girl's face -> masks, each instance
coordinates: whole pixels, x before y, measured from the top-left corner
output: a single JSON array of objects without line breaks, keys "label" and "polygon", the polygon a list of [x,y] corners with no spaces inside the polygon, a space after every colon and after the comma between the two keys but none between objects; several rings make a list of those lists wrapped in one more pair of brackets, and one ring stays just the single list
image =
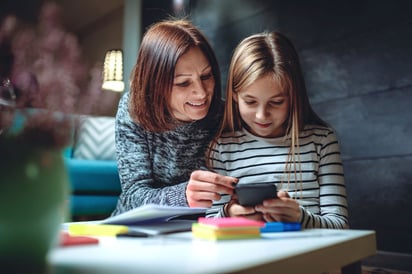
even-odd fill
[{"label": "girl's face", "polygon": [[187,122],[202,119],[207,115],[213,96],[215,84],[211,66],[207,58],[199,48],[195,47],[190,49],[178,59],[175,70],[174,80],[172,89],[170,106],[171,106],[173,116],[178,120]]},{"label": "girl's face", "polygon": [[234,95],[234,99],[238,104],[240,115],[243,121],[247,126],[249,131],[255,135],[262,137],[277,137],[284,136],[285,132],[284,124],[288,117],[289,109],[289,103],[288,92],[284,90],[280,84],[270,75],[265,75],[250,85],[243,89]]}]

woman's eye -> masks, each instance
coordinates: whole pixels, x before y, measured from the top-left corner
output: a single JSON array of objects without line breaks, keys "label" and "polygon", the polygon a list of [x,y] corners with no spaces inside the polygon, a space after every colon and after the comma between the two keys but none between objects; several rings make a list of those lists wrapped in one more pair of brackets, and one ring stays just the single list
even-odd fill
[{"label": "woman's eye", "polygon": [[186,87],[190,85],[190,83],[186,81],[185,82],[177,83],[174,84],[177,86],[182,87]]},{"label": "woman's eye", "polygon": [[208,80],[212,78],[212,73],[208,73],[208,74],[203,75],[199,78],[201,78],[201,80]]}]

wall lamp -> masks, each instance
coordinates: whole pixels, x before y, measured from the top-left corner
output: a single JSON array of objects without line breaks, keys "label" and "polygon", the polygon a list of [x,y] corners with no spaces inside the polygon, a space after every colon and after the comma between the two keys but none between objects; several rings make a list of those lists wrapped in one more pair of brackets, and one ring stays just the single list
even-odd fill
[{"label": "wall lamp", "polygon": [[117,92],[123,92],[125,87],[123,79],[123,54],[122,50],[118,49],[113,49],[106,52],[105,56],[104,65],[103,80],[102,89],[109,90]]}]

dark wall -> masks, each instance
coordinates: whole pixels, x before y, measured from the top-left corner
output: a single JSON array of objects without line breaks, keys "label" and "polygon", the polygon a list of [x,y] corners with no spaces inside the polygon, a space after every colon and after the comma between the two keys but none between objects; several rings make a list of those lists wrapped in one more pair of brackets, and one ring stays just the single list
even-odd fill
[{"label": "dark wall", "polygon": [[378,250],[412,254],[412,125],[412,15],[412,1],[295,1],[199,0],[190,2],[191,19],[201,28],[211,41],[221,65],[222,77],[225,82],[232,50],[240,40],[250,34],[265,30],[279,30],[291,38],[299,52],[311,101],[316,111],[336,129],[341,145],[347,188],[351,228],[376,230]]},{"label": "dark wall", "polygon": [[0,0],[0,23],[6,15],[12,14],[23,20],[27,22],[35,22],[37,19],[37,13],[39,12],[41,4],[45,1],[43,0],[32,0],[28,1],[24,0]]}]

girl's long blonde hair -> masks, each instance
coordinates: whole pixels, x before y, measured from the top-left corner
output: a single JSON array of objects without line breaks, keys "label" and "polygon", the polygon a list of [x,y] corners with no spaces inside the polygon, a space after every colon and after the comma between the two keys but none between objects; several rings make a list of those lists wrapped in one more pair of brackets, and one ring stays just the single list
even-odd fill
[{"label": "girl's long blonde hair", "polygon": [[284,35],[278,32],[262,32],[248,37],[241,41],[234,51],[231,62],[227,82],[225,109],[224,116],[220,127],[207,152],[207,161],[210,168],[211,164],[211,153],[222,133],[227,132],[232,132],[239,130],[243,127],[237,103],[234,100],[234,94],[251,84],[258,79],[268,74],[273,76],[288,91],[289,103],[289,115],[284,125],[286,134],[285,138],[290,139],[291,145],[289,151],[288,158],[285,164],[285,171],[288,175],[287,179],[288,185],[291,180],[291,174],[294,173],[296,182],[299,172],[299,180],[302,184],[300,163],[299,146],[299,136],[305,125],[309,124],[327,126],[327,123],[318,116],[311,107],[307,93],[306,87],[297,52],[290,40]]}]

